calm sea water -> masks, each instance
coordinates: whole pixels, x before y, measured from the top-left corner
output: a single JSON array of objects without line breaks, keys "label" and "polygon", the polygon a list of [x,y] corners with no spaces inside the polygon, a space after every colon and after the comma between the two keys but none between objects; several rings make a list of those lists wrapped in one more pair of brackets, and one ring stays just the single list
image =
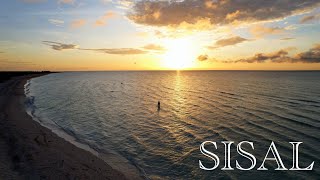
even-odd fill
[{"label": "calm sea water", "polygon": [[[29,98],[29,106],[34,117],[44,124],[50,124],[55,126],[101,153],[112,152],[116,153],[127,159],[132,164],[139,168],[142,174],[151,179],[211,179],[215,178],[238,179],[283,179],[288,178],[319,179],[320,145],[320,72],[253,72],[231,71],[180,71],[146,72],[78,72],[53,74],[33,79],[27,87],[27,94]],[[224,171],[220,170],[224,165],[224,145],[219,142],[227,140],[232,141],[236,144],[245,140],[254,142],[255,150],[247,147],[248,151],[256,156],[258,163],[253,171]],[[257,171],[267,151],[271,141],[274,141],[285,165],[288,169],[292,167],[292,146],[289,141],[301,141],[299,161],[301,167],[305,167],[315,160],[314,171],[275,171],[276,163],[271,161],[266,164],[270,171]],[[213,165],[212,161],[200,153],[199,146],[204,141],[218,141],[218,150],[211,149],[220,156],[220,168],[213,171],[205,171],[200,169],[197,161],[202,160],[208,168]],[[236,154],[236,146],[232,145],[231,164],[235,169],[235,159],[239,160],[242,166],[249,167],[251,162]],[[157,110],[157,101],[161,101],[161,111]]]}]

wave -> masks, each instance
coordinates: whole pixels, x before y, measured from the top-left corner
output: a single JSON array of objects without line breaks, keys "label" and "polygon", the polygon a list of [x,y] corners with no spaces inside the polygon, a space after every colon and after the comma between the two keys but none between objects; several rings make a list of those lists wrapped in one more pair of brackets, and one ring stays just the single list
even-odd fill
[{"label": "wave", "polygon": [[[48,118],[38,115],[38,109],[35,104],[36,96],[32,93],[31,86],[33,79],[28,80],[24,86],[25,100],[25,109],[27,113],[33,120],[37,122],[41,125],[47,128],[60,137],[71,143],[77,147],[85,150],[91,153],[97,157],[105,161],[109,165],[121,172],[123,172],[123,169],[130,170],[134,172],[136,168],[142,177],[148,178],[146,174],[143,169],[137,165],[134,161],[130,161],[111,149],[105,150],[107,149],[100,149],[94,146],[78,137],[76,133],[72,130],[61,126],[54,121]],[[125,175],[128,172],[124,172]]]}]

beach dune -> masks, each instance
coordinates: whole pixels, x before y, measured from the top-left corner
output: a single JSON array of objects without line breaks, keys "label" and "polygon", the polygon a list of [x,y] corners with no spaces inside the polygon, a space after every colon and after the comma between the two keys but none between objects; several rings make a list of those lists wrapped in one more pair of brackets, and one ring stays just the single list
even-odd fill
[{"label": "beach dune", "polygon": [[32,75],[16,77],[10,80],[0,84],[0,172],[0,179],[120,179],[139,179],[139,175],[133,176],[129,176],[113,168],[108,164],[91,153],[79,148],[55,134],[50,130],[42,126],[31,118],[26,112],[24,108],[25,97],[24,90],[24,85],[29,79],[40,75]]}]

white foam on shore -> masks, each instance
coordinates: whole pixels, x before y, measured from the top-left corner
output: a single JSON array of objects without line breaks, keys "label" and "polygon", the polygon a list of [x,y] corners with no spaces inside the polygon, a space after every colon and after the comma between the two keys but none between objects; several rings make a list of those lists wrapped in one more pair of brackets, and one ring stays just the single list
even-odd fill
[{"label": "white foam on shore", "polygon": [[35,115],[36,107],[34,104],[34,95],[31,93],[30,88],[31,80],[28,80],[26,84],[24,86],[24,90],[26,98],[25,103],[25,108],[28,115],[32,117],[32,119],[36,121],[42,125],[43,126],[47,128],[60,137],[70,142],[76,146],[80,148],[90,152],[95,155],[99,157],[99,153],[88,145],[78,142],[78,140],[74,137],[65,132],[64,130],[52,121],[50,121],[50,120],[38,117]]},{"label": "white foam on shore", "polygon": [[27,113],[33,120],[37,122],[41,125],[47,128],[60,137],[71,143],[77,147],[85,150],[91,153],[104,161],[113,168],[123,173],[127,178],[131,179],[135,177],[139,177],[143,176],[144,178],[148,179],[146,175],[141,168],[136,167],[125,158],[115,152],[108,150],[105,152],[99,152],[91,147],[87,144],[80,142],[81,140],[67,133],[65,129],[47,118],[35,116],[36,112],[35,114],[37,108],[34,103],[35,97],[30,90],[30,86],[33,79],[29,79],[24,86],[24,91],[26,99],[24,105],[25,105],[25,109]]}]

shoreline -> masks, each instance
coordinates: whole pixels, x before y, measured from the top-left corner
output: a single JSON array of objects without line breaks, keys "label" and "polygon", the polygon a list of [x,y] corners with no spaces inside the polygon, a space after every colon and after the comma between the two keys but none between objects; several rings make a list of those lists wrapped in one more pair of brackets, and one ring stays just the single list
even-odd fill
[{"label": "shoreline", "polygon": [[24,91],[24,86],[28,80],[47,74],[36,74],[24,76],[16,77],[1,84],[0,91],[0,121],[1,119],[0,128],[1,132],[0,137],[3,141],[0,145],[1,148],[0,153],[0,168],[2,174],[0,178],[7,179],[80,179],[143,179],[140,175],[136,174],[121,172],[113,167],[112,164],[115,160],[110,159],[111,163],[108,163],[108,157],[103,159],[100,158],[90,152],[78,147],[54,133],[51,129],[43,126],[29,116],[26,111],[24,105],[26,98]]}]

